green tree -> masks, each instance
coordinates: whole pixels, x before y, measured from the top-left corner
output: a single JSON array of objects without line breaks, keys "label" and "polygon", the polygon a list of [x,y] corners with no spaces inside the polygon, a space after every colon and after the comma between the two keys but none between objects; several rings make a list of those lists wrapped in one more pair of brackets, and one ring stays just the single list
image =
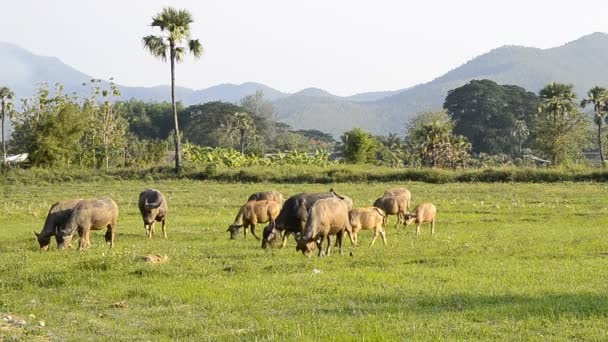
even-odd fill
[{"label": "green tree", "polygon": [[[174,121],[175,169],[176,173],[180,173],[180,138],[177,109],[175,95],[175,64],[182,61],[187,50],[196,58],[200,57],[203,51],[201,43],[196,39],[191,39],[190,25],[193,21],[192,15],[186,10],[166,7],[154,17],[151,26],[159,28],[164,35],[158,36],[150,35],[143,38],[144,47],[154,56],[166,62],[168,50],[171,69],[171,92],[172,108]],[[184,43],[188,44],[187,47],[179,46]]]},{"label": "green tree", "polygon": [[255,126],[254,121],[249,113],[245,112],[236,112],[228,118],[226,129],[229,136],[237,135],[239,139],[239,145],[241,154],[245,154],[245,139],[247,134],[252,135],[255,131],[256,127]]},{"label": "green tree", "polygon": [[341,138],[342,143],[340,148],[342,152],[344,160],[349,163],[359,164],[372,162],[376,160],[376,154],[379,144],[373,136],[359,128],[355,128],[346,132]]},{"label": "green tree", "polygon": [[42,84],[36,95],[23,101],[22,110],[15,119],[13,141],[16,147],[28,152],[30,161],[35,165],[46,166],[64,165],[69,167],[72,162],[76,159],[81,148],[81,140],[87,128],[87,117],[81,114],[83,113],[76,97],[64,94],[62,85],[56,85],[52,97],[47,84]]},{"label": "green tree", "polygon": [[590,104],[593,104],[594,110],[594,122],[597,126],[597,138],[600,157],[603,166],[605,160],[603,152],[602,134],[602,130],[606,116],[606,112],[608,105],[608,93],[606,89],[602,87],[596,86],[588,90],[587,97],[581,101],[581,107],[585,107]]},{"label": "green tree", "polygon": [[114,100],[120,93],[115,83],[111,81],[108,89],[102,89],[99,85],[101,80],[91,80],[92,96],[86,100],[84,106],[89,116],[88,125],[88,129],[85,135],[85,146],[90,143],[92,150],[101,150],[106,169],[109,167],[110,152],[122,150],[126,144],[126,135],[128,127],[128,122],[124,116],[120,106],[115,105]]},{"label": "green tree", "polygon": [[523,142],[529,137],[530,133],[530,132],[526,123],[526,121],[522,120],[517,120],[515,124],[515,128],[512,132],[513,137],[517,138],[519,148],[518,152],[520,156],[524,153],[522,151]]},{"label": "green tree", "polygon": [[5,138],[5,121],[6,117],[12,110],[12,102],[14,98],[14,93],[10,88],[6,87],[0,87],[0,96],[1,114],[0,112],[1,118],[1,134],[2,148],[3,164],[6,164],[7,152]]},{"label": "green tree", "polygon": [[517,86],[509,85],[501,85],[489,80],[473,80],[465,85],[449,91],[444,103],[444,107],[455,123],[454,134],[459,135],[464,135],[472,144],[474,152],[478,153],[499,154],[503,153],[512,155],[518,153],[520,141],[512,133],[515,129],[518,121],[524,121],[529,128],[533,125],[533,119],[539,104],[539,99],[535,94]]},{"label": "green tree", "polygon": [[554,165],[575,160],[581,156],[582,150],[586,144],[588,131],[588,121],[586,116],[579,111],[575,101],[576,97],[573,91],[573,85],[569,85],[558,83],[551,83],[544,87],[539,93],[541,100],[537,115],[534,129],[535,143],[536,147],[545,157],[550,158]]},{"label": "green tree", "polygon": [[453,134],[454,124],[445,110],[437,112],[424,112],[419,114],[408,124],[406,142],[412,152],[412,157],[409,161],[410,163],[433,167],[449,168],[466,167],[469,162],[471,146],[466,137],[460,135],[456,136]]},{"label": "green tree", "polygon": [[[144,139],[163,140],[167,139],[172,132],[173,122],[172,104],[169,102],[145,102],[140,100],[132,99],[130,101],[116,102],[117,110],[121,111],[125,116],[129,124],[129,131],[139,138]],[[181,131],[184,132],[189,124],[188,120],[184,115],[184,108],[180,101],[176,104]]]}]

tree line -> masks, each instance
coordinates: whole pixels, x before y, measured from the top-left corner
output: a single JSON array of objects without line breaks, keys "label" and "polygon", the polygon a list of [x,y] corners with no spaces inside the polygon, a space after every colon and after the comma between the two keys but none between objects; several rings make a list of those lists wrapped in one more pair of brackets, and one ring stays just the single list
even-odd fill
[{"label": "tree line", "polygon": [[[406,135],[402,138],[394,134],[387,137],[375,137],[359,128],[346,132],[341,138],[345,160],[352,163],[376,163],[392,165],[441,167],[447,168],[466,167],[472,165],[483,165],[489,161],[518,164],[523,164],[525,155],[548,159],[554,165],[586,161],[582,151],[597,149],[603,164],[605,160],[604,152],[606,148],[605,129],[608,110],[608,93],[605,88],[597,86],[590,89],[582,100],[578,102],[572,85],[557,83],[548,84],[536,94],[514,85],[501,85],[489,80],[474,80],[465,85],[449,91],[443,106],[443,111],[420,113],[406,125]],[[586,107],[593,107],[593,116],[584,111]],[[593,134],[591,121],[596,126]]]}]

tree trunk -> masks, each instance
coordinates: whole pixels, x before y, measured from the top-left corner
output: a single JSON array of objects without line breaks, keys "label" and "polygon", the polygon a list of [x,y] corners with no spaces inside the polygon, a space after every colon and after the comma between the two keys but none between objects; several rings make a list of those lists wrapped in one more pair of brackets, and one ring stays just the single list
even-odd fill
[{"label": "tree trunk", "polygon": [[2,113],[0,114],[2,115],[1,122],[1,129],[2,151],[3,159],[2,164],[6,166],[6,161],[7,155],[6,151],[5,136],[4,132],[5,130],[5,103],[6,102],[2,101],[1,106]]},{"label": "tree trunk", "polygon": [[180,156],[180,138],[178,121],[178,117],[176,105],[175,94],[175,44],[172,42],[170,42],[171,76],[171,93],[172,109],[174,118],[175,138],[175,171],[178,175],[181,169]]},{"label": "tree trunk", "polygon": [[246,130],[242,129],[240,131],[240,151],[243,156],[244,154],[244,143],[245,131]]},{"label": "tree trunk", "polygon": [[603,167],[604,165],[604,160],[602,143],[601,132],[601,125],[598,125],[598,130],[597,135],[598,139],[598,143],[600,158]]}]

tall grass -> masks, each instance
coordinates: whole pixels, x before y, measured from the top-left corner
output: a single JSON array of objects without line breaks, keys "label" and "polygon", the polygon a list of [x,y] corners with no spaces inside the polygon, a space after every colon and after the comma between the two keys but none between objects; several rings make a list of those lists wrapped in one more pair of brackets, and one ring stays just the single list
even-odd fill
[{"label": "tall grass", "polygon": [[197,180],[211,180],[223,182],[248,182],[261,183],[265,182],[282,183],[314,183],[323,184],[339,182],[422,182],[436,184],[467,182],[499,183],[504,182],[539,183],[568,182],[608,182],[608,170],[596,168],[520,168],[516,167],[451,170],[424,168],[392,168],[369,165],[299,166],[290,165],[272,166],[258,166],[235,168],[223,168],[211,163],[207,165],[186,165],[180,175],[176,175],[170,167],[157,167],[145,169],[127,168],[105,170],[83,169],[51,169],[35,168],[23,170],[17,169],[4,172],[0,178],[0,184],[48,184],[68,182],[96,182],[126,180],[141,180],[148,181],[186,179]]}]

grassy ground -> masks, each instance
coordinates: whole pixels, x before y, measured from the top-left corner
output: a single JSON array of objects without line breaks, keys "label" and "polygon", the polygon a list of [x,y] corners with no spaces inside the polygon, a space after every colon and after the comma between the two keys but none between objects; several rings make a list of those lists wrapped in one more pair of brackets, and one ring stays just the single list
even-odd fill
[{"label": "grassy ground", "polygon": [[[363,232],[353,257],[349,256],[350,242],[344,255],[308,259],[296,252],[292,239],[286,249],[263,251],[251,236],[231,242],[225,230],[250,192],[276,188],[287,196],[303,191],[326,191],[330,185],[311,184],[223,184],[182,180],[158,182],[152,185],[165,193],[170,205],[168,240],[146,240],[136,204],[138,193],[151,184],[133,181],[106,183],[3,186],[0,216],[0,312],[27,318],[29,327],[44,320],[45,328],[27,328],[20,333],[0,330],[0,339],[44,337],[72,340],[378,340],[492,339],[511,340],[602,340],[608,339],[608,235],[608,185],[580,183],[530,184],[407,184],[415,202],[432,201],[438,206],[438,234],[431,238],[430,227],[423,227],[422,237],[413,236],[413,227],[393,229],[394,217],[389,220],[386,248],[380,240],[370,249],[371,232]],[[39,252],[32,230],[40,230],[49,206],[58,199],[101,196],[112,196],[121,208],[115,249],[105,247],[102,231],[92,232],[92,249],[81,253],[74,250]],[[353,197],[356,206],[367,206],[391,184],[339,184],[332,184],[340,192]],[[152,253],[169,255],[169,263],[150,265],[139,260],[141,256]]]}]

